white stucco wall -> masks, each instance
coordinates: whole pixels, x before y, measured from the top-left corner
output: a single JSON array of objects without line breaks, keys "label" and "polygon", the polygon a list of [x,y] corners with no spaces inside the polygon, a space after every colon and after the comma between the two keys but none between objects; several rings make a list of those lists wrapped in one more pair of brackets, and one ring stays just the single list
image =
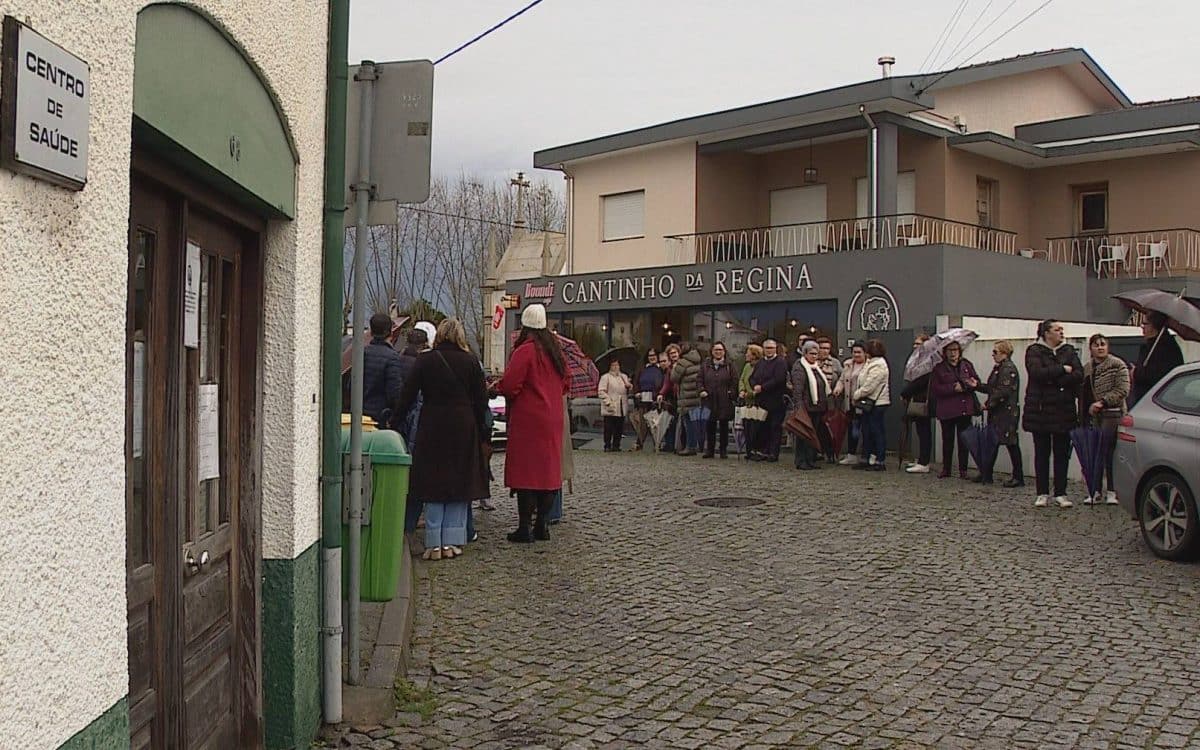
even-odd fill
[{"label": "white stucco wall", "polygon": [[[143,0],[0,0],[0,15],[12,14],[92,64],[89,183],[77,194],[0,170],[0,446],[0,613],[0,748],[56,748],[127,694],[124,489],[124,366],[130,138],[136,17]],[[300,153],[297,219],[272,225],[268,238],[264,420],[264,556],[291,557],[318,539],[318,442],[319,342],[321,217],[326,3],[322,0],[205,0],[194,4],[218,20],[247,49],[280,99]]]}]

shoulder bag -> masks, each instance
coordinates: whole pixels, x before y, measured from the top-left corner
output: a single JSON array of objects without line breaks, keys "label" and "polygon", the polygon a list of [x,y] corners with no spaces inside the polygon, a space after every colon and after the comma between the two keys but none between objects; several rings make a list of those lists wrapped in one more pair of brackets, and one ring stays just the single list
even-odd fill
[{"label": "shoulder bag", "polygon": [[925,419],[930,417],[929,404],[931,397],[931,392],[932,378],[927,382],[926,397],[925,402],[918,402],[915,398],[908,401],[906,407],[906,416],[910,419]]}]

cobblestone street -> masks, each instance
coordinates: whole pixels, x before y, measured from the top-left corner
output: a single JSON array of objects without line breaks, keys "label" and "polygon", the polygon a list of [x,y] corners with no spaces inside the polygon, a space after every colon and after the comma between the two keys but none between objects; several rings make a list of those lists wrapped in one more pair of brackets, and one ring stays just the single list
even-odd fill
[{"label": "cobblestone street", "polygon": [[[1200,742],[1200,673],[1196,648],[1200,568],[1157,561],[1144,549],[1135,524],[1117,508],[1033,509],[1033,493],[897,473],[867,474],[840,467],[797,473],[787,457],[777,465],[641,454],[576,453],[577,479],[552,542],[520,547],[503,540],[515,522],[515,503],[498,487],[495,513],[477,513],[481,538],[460,560],[418,564],[412,682],[432,689],[437,705],[430,716],[407,714],[347,739],[372,748],[498,748],[1031,747],[1196,747]],[[699,507],[693,501],[710,496],[744,496],[764,500],[759,506],[731,509]]]}]

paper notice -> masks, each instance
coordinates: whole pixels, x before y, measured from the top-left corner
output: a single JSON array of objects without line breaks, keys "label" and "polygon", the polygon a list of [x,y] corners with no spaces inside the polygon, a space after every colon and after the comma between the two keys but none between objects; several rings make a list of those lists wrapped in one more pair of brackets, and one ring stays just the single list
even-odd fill
[{"label": "paper notice", "polygon": [[201,384],[199,387],[197,412],[198,416],[197,447],[198,481],[220,477],[219,454],[219,384]]},{"label": "paper notice", "polygon": [[133,405],[132,428],[133,455],[134,459],[143,457],[145,413],[145,342],[133,342]]},{"label": "paper notice", "polygon": [[201,273],[201,248],[196,244],[189,242],[186,249],[186,259],[183,310],[184,314],[183,329],[183,345],[188,348],[197,348],[199,343],[199,308]]}]

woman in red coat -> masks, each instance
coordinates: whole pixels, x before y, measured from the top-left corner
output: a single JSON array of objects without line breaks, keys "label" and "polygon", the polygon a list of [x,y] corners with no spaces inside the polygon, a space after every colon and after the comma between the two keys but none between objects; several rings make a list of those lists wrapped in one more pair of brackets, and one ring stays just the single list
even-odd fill
[{"label": "woman in red coat", "polygon": [[[545,307],[535,303],[524,310],[521,317],[521,329],[503,377],[497,387],[506,398],[508,440],[505,465],[505,485],[517,492],[519,528],[508,536],[509,541],[521,543],[550,539],[547,522],[556,494],[562,487],[561,460],[563,433],[563,396],[567,393],[569,382],[566,361],[556,338],[548,331]],[[530,527],[536,509],[536,522]]]}]

